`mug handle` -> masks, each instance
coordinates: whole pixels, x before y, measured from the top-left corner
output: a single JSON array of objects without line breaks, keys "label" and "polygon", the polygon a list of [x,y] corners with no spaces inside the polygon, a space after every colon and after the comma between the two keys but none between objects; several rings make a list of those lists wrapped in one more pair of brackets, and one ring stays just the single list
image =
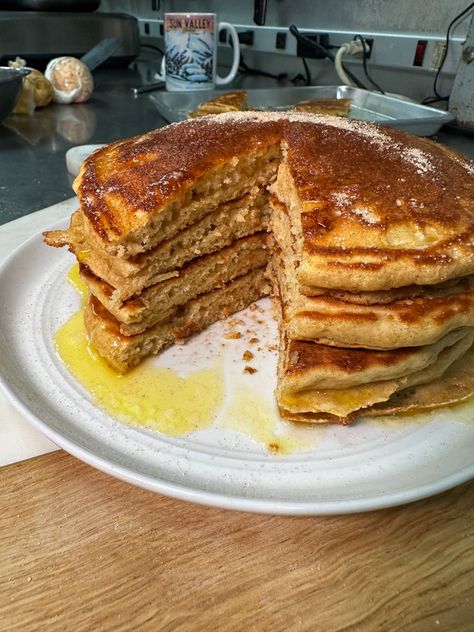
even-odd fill
[{"label": "mug handle", "polygon": [[165,56],[163,56],[160,68],[160,71],[155,72],[154,79],[155,81],[159,81],[166,82],[166,69]]},{"label": "mug handle", "polygon": [[231,37],[233,45],[233,60],[231,69],[228,75],[224,77],[220,77],[220,76],[216,74],[216,85],[222,85],[230,83],[235,77],[237,73],[240,61],[240,44],[236,30],[232,24],[225,22],[221,22],[218,26],[218,34],[222,30],[227,30]]}]

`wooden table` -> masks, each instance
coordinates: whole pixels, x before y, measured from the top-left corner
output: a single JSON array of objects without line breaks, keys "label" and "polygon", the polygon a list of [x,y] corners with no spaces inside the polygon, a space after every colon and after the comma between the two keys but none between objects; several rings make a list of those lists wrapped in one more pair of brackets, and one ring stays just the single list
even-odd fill
[{"label": "wooden table", "polygon": [[5,631],[57,630],[92,631],[236,631],[381,631],[474,630],[474,481],[438,496],[401,507],[362,514],[333,517],[288,518],[231,512],[189,504],[135,488],[93,469],[65,453],[59,451],[0,469],[0,630]]}]

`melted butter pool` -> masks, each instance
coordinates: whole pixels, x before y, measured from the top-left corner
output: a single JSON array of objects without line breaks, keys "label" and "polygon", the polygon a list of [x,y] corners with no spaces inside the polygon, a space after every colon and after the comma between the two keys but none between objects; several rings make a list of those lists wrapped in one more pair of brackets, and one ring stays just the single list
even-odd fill
[{"label": "melted butter pool", "polygon": [[255,441],[264,445],[270,453],[283,455],[306,450],[314,446],[315,433],[313,428],[281,421],[277,422],[278,414],[275,410],[273,405],[266,400],[258,391],[245,386],[238,386],[234,388],[230,403],[220,424],[221,428],[233,430],[242,433]]},{"label": "melted butter pool", "polygon": [[186,377],[181,377],[172,370],[158,367],[145,363],[123,376],[111,368],[97,353],[89,343],[84,324],[82,309],[68,320],[55,334],[55,345],[60,356],[68,369],[85,388],[91,393],[95,401],[111,415],[123,421],[162,432],[168,435],[177,436],[187,434],[211,425],[223,403],[224,391],[220,368],[216,367],[204,369],[190,374]]},{"label": "melted butter pool", "polygon": [[[309,449],[314,446],[315,435],[313,429],[302,429],[293,424],[280,421],[274,403],[257,391],[245,385],[234,384],[226,399],[224,372],[218,357],[211,366],[182,376],[172,369],[160,367],[146,361],[126,374],[120,374],[109,366],[90,344],[84,324],[83,305],[80,310],[71,316],[56,332],[54,340],[57,351],[68,370],[92,396],[95,402],[109,414],[123,422],[157,431],[170,436],[183,436],[215,425],[217,429],[236,431],[265,447],[270,453],[283,455]],[[88,293],[87,288],[80,276],[78,263],[69,270],[67,279],[81,296],[83,303]]]}]

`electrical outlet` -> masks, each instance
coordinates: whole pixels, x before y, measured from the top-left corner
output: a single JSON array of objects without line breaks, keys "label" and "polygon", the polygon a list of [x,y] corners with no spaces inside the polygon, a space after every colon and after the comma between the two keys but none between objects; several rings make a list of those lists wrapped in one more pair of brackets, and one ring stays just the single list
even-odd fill
[{"label": "electrical outlet", "polygon": [[364,39],[367,45],[368,50],[367,51],[367,59],[370,59],[371,56],[374,43],[374,39],[369,37],[364,37]]},{"label": "electrical outlet", "polygon": [[[391,33],[359,32],[370,47],[369,56],[372,62],[380,66],[392,69],[415,70],[419,69],[436,71],[441,62],[445,47],[445,41],[439,36],[428,36],[424,33]],[[260,27],[253,24],[234,24],[238,32],[243,33],[239,39],[248,40],[241,45],[257,52],[289,56],[304,56],[310,58],[325,58],[324,52],[307,43],[302,46],[287,30],[280,27]],[[336,49],[353,39],[356,32],[335,30],[322,32],[307,28],[301,32],[310,39],[320,43],[335,53]],[[443,72],[455,74],[463,49],[464,37],[453,35],[450,40],[449,53],[444,62]],[[163,19],[147,17],[138,19],[141,39],[145,41],[149,38],[158,38],[163,36]],[[426,49],[423,59],[415,54],[418,44],[426,41]],[[218,44],[225,44],[227,39],[226,31],[221,31]],[[360,64],[362,56],[360,54],[350,59],[350,63]]]},{"label": "electrical outlet", "polygon": [[276,34],[275,45],[276,49],[282,50],[286,49],[287,41],[287,33],[285,32],[279,32]]},{"label": "electrical outlet", "polygon": [[247,31],[242,31],[238,32],[238,38],[240,43],[248,46],[252,46],[254,42],[254,32],[251,30],[245,30]]},{"label": "electrical outlet", "polygon": [[[318,59],[323,59],[327,57],[323,50],[306,42],[297,39],[297,56],[300,57]],[[317,33],[318,34],[301,32],[302,35],[316,44],[319,44],[325,48],[329,48],[329,35]]]},{"label": "electrical outlet", "polygon": [[446,41],[436,41],[433,46],[433,50],[431,60],[431,67],[436,70],[440,68],[446,49]]}]

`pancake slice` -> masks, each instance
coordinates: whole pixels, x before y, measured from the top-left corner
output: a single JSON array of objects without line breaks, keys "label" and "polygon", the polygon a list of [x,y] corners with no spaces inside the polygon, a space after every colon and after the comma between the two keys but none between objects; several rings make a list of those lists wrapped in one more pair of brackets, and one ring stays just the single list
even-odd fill
[{"label": "pancake slice", "polygon": [[281,408],[280,412],[284,418],[290,421],[308,423],[333,423],[348,424],[353,422],[355,418],[392,416],[407,413],[421,413],[466,401],[472,398],[474,393],[474,349],[472,345],[469,350],[452,363],[441,376],[426,382],[405,388],[394,393],[387,401],[381,402],[345,417],[337,417],[331,414],[316,412],[295,413]]},{"label": "pancake slice", "polygon": [[[279,125],[277,120],[260,121],[246,120],[216,128],[213,121],[220,117],[211,116],[170,125],[137,137],[117,142],[100,149],[84,162],[73,186],[81,202],[81,208],[85,218],[84,227],[86,238],[95,238],[108,253],[127,258],[149,250],[162,241],[171,238],[221,204],[244,195],[254,188],[264,186],[274,177],[280,156]],[[183,126],[188,132],[188,138],[183,142]]]},{"label": "pancake slice", "polygon": [[446,160],[446,152],[432,141],[413,137],[408,140],[394,129],[366,128],[360,123],[349,124],[343,119],[334,119],[328,126],[312,126],[299,121],[286,123],[283,136],[284,154],[272,192],[288,209],[295,249],[299,264],[297,275],[303,285],[357,292],[376,291],[415,285],[437,284],[453,278],[471,275],[474,267],[474,223],[472,166],[467,159]]},{"label": "pancake slice", "polygon": [[286,334],[291,339],[312,340],[325,345],[373,349],[390,349],[431,344],[453,330],[474,325],[474,276],[455,279],[436,285],[424,286],[413,286],[371,293],[366,291],[361,298],[358,293],[320,289],[313,297],[303,293],[297,275],[299,262],[291,235],[291,222],[286,206],[271,196],[270,200],[271,212],[270,227],[275,244],[271,261],[271,275],[275,282],[274,292],[280,295],[283,303]]},{"label": "pancake slice", "polygon": [[180,307],[168,321],[156,325],[139,334],[132,336],[125,336],[120,333],[120,324],[101,304],[95,297],[91,297],[85,309],[85,325],[92,345],[113,368],[122,373],[126,372],[138,364],[149,355],[155,355],[171,344],[183,342],[188,337],[204,329],[213,323],[243,309],[269,292],[267,282],[264,273],[266,268],[262,267],[238,278],[223,287],[201,295]]},{"label": "pancake slice", "polygon": [[422,346],[432,344],[449,332],[464,327],[474,327],[474,284],[472,280],[464,283],[460,282],[449,294],[424,298],[405,299],[388,304],[364,306],[345,302],[329,297],[308,298],[300,301],[289,317],[288,336],[293,339],[310,340],[332,345],[372,349],[393,349],[401,347]]},{"label": "pancake slice", "polygon": [[392,415],[401,413],[426,411],[466,401],[473,397],[474,391],[474,345],[469,350],[448,367],[442,376],[416,386],[407,388],[397,392],[386,402],[375,405],[363,415],[371,416]]},{"label": "pancake slice", "polygon": [[345,117],[349,116],[352,101],[348,98],[315,98],[298,102],[294,107],[295,111],[319,114]]},{"label": "pancake slice", "polygon": [[96,276],[82,263],[80,270],[81,276],[91,292],[120,323],[120,332],[125,335],[132,335],[143,332],[150,327],[169,318],[175,308],[186,303],[197,296],[211,291],[255,269],[265,266],[268,259],[266,243],[266,233],[258,233],[252,236],[235,241],[232,245],[222,249],[215,253],[194,259],[179,270],[177,276],[148,287],[139,296],[128,299],[119,306],[111,299],[114,289]]},{"label": "pancake slice", "polygon": [[266,228],[268,211],[266,197],[262,191],[256,190],[238,199],[224,203],[191,226],[147,252],[132,258],[126,259],[112,255],[86,237],[83,227],[84,218],[80,210],[73,214],[69,228],[64,231],[50,231],[45,233],[45,242],[56,247],[68,246],[81,263],[85,263],[92,273],[114,288],[110,299],[118,305],[125,300],[139,293],[146,287],[178,275],[176,271],[188,262],[197,257],[215,252],[229,245],[236,240]]},{"label": "pancake slice", "polygon": [[247,93],[244,91],[234,91],[225,93],[207,101],[200,103],[199,106],[188,114],[191,119],[213,114],[214,115],[229,112],[241,111],[249,109],[247,101]]}]

